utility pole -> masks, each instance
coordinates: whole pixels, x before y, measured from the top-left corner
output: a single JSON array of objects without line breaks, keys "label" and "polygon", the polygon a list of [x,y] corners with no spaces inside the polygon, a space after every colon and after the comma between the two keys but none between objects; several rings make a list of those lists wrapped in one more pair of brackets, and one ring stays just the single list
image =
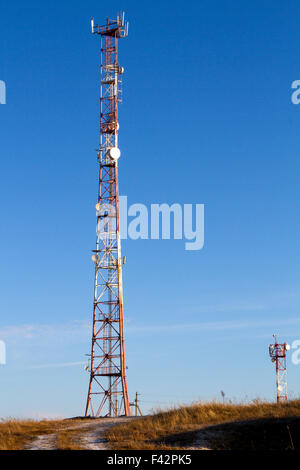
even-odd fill
[{"label": "utility pole", "polygon": [[276,334],[273,334],[274,340],[274,344],[269,344],[269,354],[273,363],[275,363],[276,367],[276,390],[277,404],[283,401],[287,401],[287,378],[286,357],[286,353],[291,347],[286,343],[279,344],[277,341],[277,337]]},{"label": "utility pole", "polygon": [[131,415],[128,394],[126,373],[123,304],[122,267],[124,263],[121,253],[119,210],[118,163],[120,155],[118,144],[119,123],[118,118],[118,104],[120,100],[120,88],[121,76],[125,70],[118,63],[118,40],[128,35],[128,24],[125,20],[123,12],[117,18],[112,20],[107,18],[106,24],[102,26],[95,25],[93,18],[91,22],[92,33],[100,36],[101,44],[100,144],[97,153],[99,165],[99,181],[98,200],[96,205],[97,215],[97,229],[96,248],[93,252],[92,259],[95,265],[92,342],[90,360],[90,378],[85,416],[110,416]]},{"label": "utility pole", "polygon": [[136,418],[138,415],[138,411],[141,417],[142,415],[142,413],[138,403],[138,396],[141,395],[137,392],[136,391],[135,399],[133,403],[130,403],[130,406],[134,406],[135,408],[135,414]]}]

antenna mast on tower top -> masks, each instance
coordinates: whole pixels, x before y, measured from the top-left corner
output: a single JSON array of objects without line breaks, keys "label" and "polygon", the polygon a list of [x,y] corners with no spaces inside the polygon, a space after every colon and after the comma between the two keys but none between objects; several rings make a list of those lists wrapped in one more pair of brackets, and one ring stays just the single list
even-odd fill
[{"label": "antenna mast on tower top", "polygon": [[120,100],[120,77],[125,70],[118,64],[118,39],[128,36],[128,24],[125,20],[124,13],[120,13],[115,20],[107,19],[106,23],[102,26],[95,25],[92,18],[91,25],[92,33],[100,35],[101,41],[101,84],[100,107],[100,144],[97,155],[100,166],[98,200],[96,205],[97,215],[97,231],[96,248],[92,257],[95,267],[92,344],[90,362],[90,380],[85,415],[100,416],[118,416],[123,415],[130,416],[130,410],[126,374],[123,305],[122,274],[123,260],[121,256],[121,249],[119,220],[118,160],[120,156],[120,151],[118,147],[118,104]]}]

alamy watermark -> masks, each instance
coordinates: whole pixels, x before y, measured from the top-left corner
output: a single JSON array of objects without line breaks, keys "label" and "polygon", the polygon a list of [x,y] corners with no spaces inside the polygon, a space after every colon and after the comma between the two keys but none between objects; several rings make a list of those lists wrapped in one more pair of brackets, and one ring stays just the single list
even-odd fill
[{"label": "alamy watermark", "polygon": [[[160,239],[165,240],[185,240],[185,249],[189,251],[200,250],[204,247],[204,204],[184,204],[174,203],[170,205],[166,203],[158,204],[150,204],[149,207],[141,203],[135,203],[128,206],[128,200],[127,196],[119,196],[120,226],[120,235],[121,239],[142,240],[156,240]],[[99,237],[115,233],[115,217],[115,207],[109,204],[97,204],[96,208],[99,218],[97,228],[97,233]]]},{"label": "alamy watermark", "polygon": [[0,80],[0,104],[6,104],[6,85],[4,81]]},{"label": "alamy watermark", "polygon": [[291,356],[291,360],[294,365],[299,365],[300,363],[300,340],[294,340],[291,345],[291,348],[294,349]]},{"label": "alamy watermark", "polygon": [[0,365],[5,365],[6,363],[6,345],[4,341],[0,340]]}]

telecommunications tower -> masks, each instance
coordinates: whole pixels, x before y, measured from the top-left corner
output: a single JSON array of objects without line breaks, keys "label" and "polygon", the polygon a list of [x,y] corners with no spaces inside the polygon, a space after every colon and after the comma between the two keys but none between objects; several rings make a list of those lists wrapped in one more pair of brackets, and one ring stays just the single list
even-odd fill
[{"label": "telecommunications tower", "polygon": [[277,400],[277,404],[283,401],[287,401],[287,381],[286,358],[286,353],[291,347],[286,343],[281,344],[277,343],[277,338],[276,334],[273,334],[274,339],[274,343],[269,345],[269,354],[271,358],[272,362],[274,362],[276,366],[276,382]]},{"label": "telecommunications tower", "polygon": [[118,104],[120,100],[120,77],[125,70],[118,64],[118,39],[128,35],[128,25],[122,12],[115,20],[107,19],[106,24],[102,26],[95,25],[93,18],[91,22],[92,33],[100,35],[101,45],[101,84],[100,107],[100,144],[97,155],[100,166],[99,171],[99,184],[98,201],[96,205],[97,215],[97,231],[96,248],[92,257],[95,267],[92,344],[91,353],[89,364],[90,378],[85,416],[130,416],[130,410],[127,385],[125,357],[122,280],[122,268],[125,258],[121,258],[121,248],[119,224],[118,160],[120,153],[118,146]]}]

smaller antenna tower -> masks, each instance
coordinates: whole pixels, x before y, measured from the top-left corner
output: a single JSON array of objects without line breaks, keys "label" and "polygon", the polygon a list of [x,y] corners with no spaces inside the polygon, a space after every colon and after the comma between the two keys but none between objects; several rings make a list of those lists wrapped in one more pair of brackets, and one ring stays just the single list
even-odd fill
[{"label": "smaller antenna tower", "polygon": [[283,401],[287,401],[287,380],[286,357],[286,353],[291,347],[286,343],[280,344],[277,342],[277,338],[276,334],[273,334],[274,340],[274,344],[269,344],[269,354],[271,358],[272,362],[274,362],[276,366],[276,382],[277,400],[277,404]]}]

